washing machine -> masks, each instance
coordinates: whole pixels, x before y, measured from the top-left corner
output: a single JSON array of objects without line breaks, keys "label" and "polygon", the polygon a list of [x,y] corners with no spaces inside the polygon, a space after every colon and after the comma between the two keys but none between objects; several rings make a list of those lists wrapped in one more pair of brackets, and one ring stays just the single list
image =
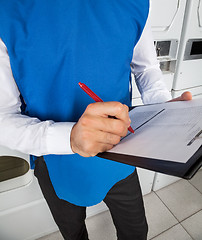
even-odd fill
[{"label": "washing machine", "polygon": [[172,95],[174,97],[179,96],[182,92],[186,90],[190,90],[194,97],[202,97],[202,37],[202,0],[188,0],[186,10],[183,28],[179,51],[176,71],[174,79]]},{"label": "washing machine", "polygon": [[[174,79],[174,75],[176,68],[177,55],[179,50],[179,45],[182,29],[185,10],[187,0],[150,0],[150,9],[149,20],[151,24],[154,41],[154,43],[156,50],[157,57],[159,61],[161,69],[163,73],[163,79],[169,91],[171,91],[173,84]],[[135,84],[132,84],[132,104],[133,106],[142,104],[141,98],[139,93]]]},{"label": "washing machine", "polygon": [[36,179],[33,174],[33,170],[30,170],[29,155],[0,146],[0,239],[5,240],[24,240],[33,239],[33,240],[46,234],[57,230],[57,226],[54,222],[48,207],[44,199]]},{"label": "washing machine", "polygon": [[[174,75],[176,68],[177,56],[179,49],[180,38],[181,36],[186,4],[186,0],[150,0],[150,9],[149,20],[151,24],[154,41],[154,45],[156,49],[157,58],[159,62],[163,75],[163,79],[169,91],[171,92],[173,84],[174,79]],[[137,168],[139,174],[140,182],[142,189],[144,195],[150,192],[154,189],[153,186],[156,187],[158,182],[158,187],[160,188],[173,182],[177,180],[176,178],[166,176],[159,181],[159,174],[152,171],[145,170],[140,168]],[[132,106],[142,105],[141,97],[135,84],[134,77],[132,74]]]},{"label": "washing machine", "polygon": [[[30,168],[29,159],[29,155],[0,146],[0,239],[5,240],[34,240],[58,230],[58,228],[54,221],[47,204],[43,196],[37,180],[33,172]],[[94,206],[87,208],[87,218],[104,211],[108,210],[107,206],[102,202]],[[150,174],[149,179],[150,183],[149,187],[144,181],[142,181],[143,194],[145,194],[150,191],[153,180]],[[143,180],[146,176],[144,171],[140,175],[142,180]]]},{"label": "washing machine", "polygon": [[13,151],[8,148],[1,146],[0,147],[0,193],[8,191],[12,189],[14,189],[25,186],[31,182],[32,178],[31,173],[29,170],[29,156],[25,154],[15,151]]},{"label": "washing machine", "polygon": [[[41,191],[37,180],[32,170],[30,169],[29,156],[20,152],[12,150],[6,147],[0,146],[0,239],[5,240],[34,240],[58,230],[58,228],[54,221],[50,211]],[[87,217],[90,217],[108,209],[102,201],[100,204],[87,208]]]},{"label": "washing machine", "polygon": [[[185,91],[190,91],[194,98],[202,98],[202,0],[187,0],[184,19],[178,54],[172,90],[172,98],[177,97],[181,95]],[[179,180],[179,178],[173,177],[158,173],[156,173],[154,182],[153,186],[153,190],[157,190]]]}]

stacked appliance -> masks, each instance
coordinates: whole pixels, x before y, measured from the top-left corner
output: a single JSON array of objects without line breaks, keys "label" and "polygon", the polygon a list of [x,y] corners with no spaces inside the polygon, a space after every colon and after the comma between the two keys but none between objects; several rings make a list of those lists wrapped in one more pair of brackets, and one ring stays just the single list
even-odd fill
[{"label": "stacked appliance", "polygon": [[179,96],[181,93],[187,90],[191,91],[194,98],[198,97],[202,97],[202,0],[188,0],[187,3],[186,11],[183,28],[181,40],[180,45],[180,50],[178,56],[177,66],[174,79],[173,89],[172,93],[173,97]]},{"label": "stacked appliance", "polygon": [[[176,69],[177,63],[178,53],[180,49],[180,42],[182,30],[185,11],[186,5],[187,0],[151,0],[150,7],[151,5],[149,20],[151,24],[155,47],[157,56],[163,75],[163,79],[169,91],[171,92],[174,80]],[[148,193],[152,190],[155,190],[159,188],[167,185],[177,180],[177,178],[168,176],[150,171],[145,170],[138,168],[141,186],[143,190],[143,193]],[[132,106],[142,105],[141,97],[136,86],[132,80]]]},{"label": "stacked appliance", "polygon": [[[173,82],[172,93],[172,98],[180,96],[183,92],[188,91],[192,92],[193,98],[202,98],[202,0],[187,0],[180,41],[179,48],[177,55],[177,59]],[[173,177],[158,173],[156,173],[153,188],[153,190],[157,190],[174,182],[180,179],[176,177]]]}]

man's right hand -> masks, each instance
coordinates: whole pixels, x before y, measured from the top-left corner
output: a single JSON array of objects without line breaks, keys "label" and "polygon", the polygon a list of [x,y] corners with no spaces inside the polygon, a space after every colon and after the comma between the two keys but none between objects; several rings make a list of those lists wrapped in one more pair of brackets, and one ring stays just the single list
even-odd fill
[{"label": "man's right hand", "polygon": [[[99,152],[103,152],[111,149],[114,145],[118,144],[121,138],[122,137],[126,136],[130,122],[128,111],[128,106],[124,105],[119,102],[99,102],[88,105],[85,111],[77,123],[73,127],[71,133],[71,139],[70,137],[72,151],[84,157],[89,157],[97,155]],[[112,116],[116,118],[110,118],[107,116]]]}]

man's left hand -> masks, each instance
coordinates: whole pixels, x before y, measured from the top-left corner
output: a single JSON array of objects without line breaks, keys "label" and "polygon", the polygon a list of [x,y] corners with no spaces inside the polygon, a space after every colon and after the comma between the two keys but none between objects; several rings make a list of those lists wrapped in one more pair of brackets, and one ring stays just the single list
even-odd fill
[{"label": "man's left hand", "polygon": [[185,92],[179,97],[173,99],[168,102],[179,101],[187,101],[192,100],[192,94],[189,92],[187,91]]}]

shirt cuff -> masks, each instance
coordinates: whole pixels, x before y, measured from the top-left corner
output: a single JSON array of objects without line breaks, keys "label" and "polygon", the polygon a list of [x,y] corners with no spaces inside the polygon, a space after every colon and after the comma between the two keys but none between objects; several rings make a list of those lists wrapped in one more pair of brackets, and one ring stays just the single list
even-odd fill
[{"label": "shirt cuff", "polygon": [[75,123],[73,122],[58,122],[60,123],[55,123],[49,126],[46,133],[46,147],[47,151],[46,154],[57,154],[55,155],[64,154],[74,154],[71,148],[70,141],[71,130]]}]

